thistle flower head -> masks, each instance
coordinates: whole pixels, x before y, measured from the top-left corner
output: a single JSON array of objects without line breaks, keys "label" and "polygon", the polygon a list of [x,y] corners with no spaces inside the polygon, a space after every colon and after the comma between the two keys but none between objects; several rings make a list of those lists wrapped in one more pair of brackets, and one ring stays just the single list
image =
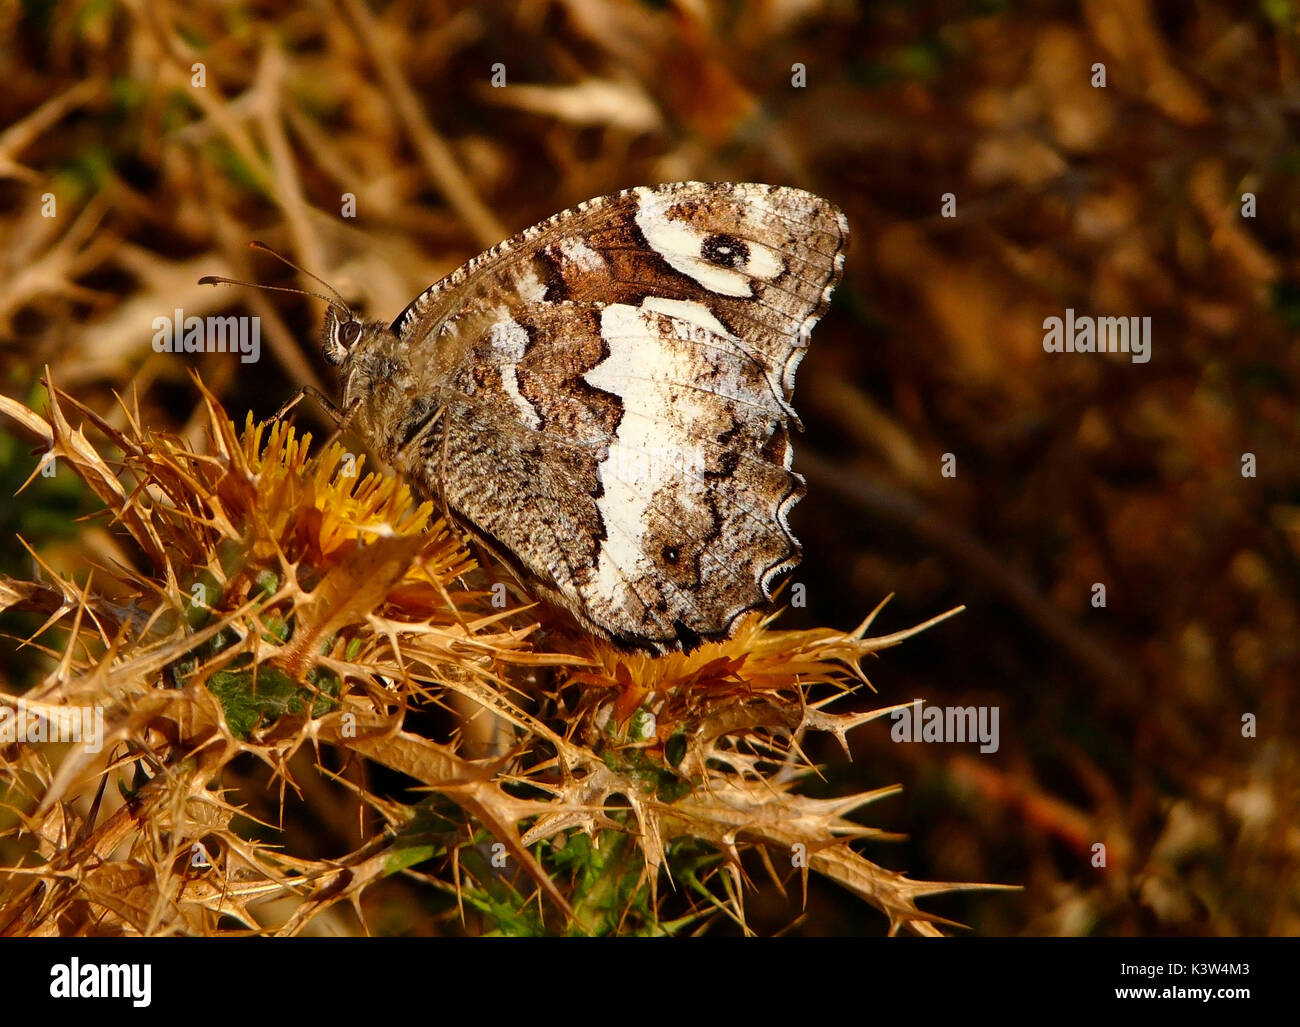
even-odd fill
[{"label": "thistle flower head", "polygon": [[[102,745],[61,747],[0,741],[0,792],[13,814],[0,881],[0,932],[31,934],[297,932],[346,901],[365,925],[372,892],[397,873],[405,886],[451,897],[449,914],[500,931],[666,932],[721,914],[743,926],[747,853],[763,849],[765,865],[830,877],[883,910],[894,929],[933,933],[935,918],[916,907],[919,896],[960,886],[917,883],[868,861],[850,843],[884,835],[849,816],[893,789],[819,800],[800,792],[811,767],[801,745],[808,733],[832,733],[847,750],[849,730],[889,711],[834,714],[826,705],[864,684],[861,659],[906,637],[867,638],[870,618],[856,632],[777,630],[772,615],[747,617],[729,640],[658,658],[623,652],[558,620],[491,565],[429,504],[334,441],[320,448],[285,422],[234,424],[205,389],[205,440],[198,446],[141,427],[138,413],[124,406],[121,429],[50,386],[48,416],[1,398],[2,411],[42,441],[43,457],[74,470],[103,503],[122,541],[122,559],[77,581],[47,569],[38,580],[0,579],[0,606],[41,611],[47,619],[32,641],[50,652],[49,673],[25,695],[0,694],[6,708],[22,703],[49,719],[71,707],[103,711]],[[286,807],[321,824],[352,819],[362,830],[344,851],[324,857],[285,821]],[[666,881],[692,881],[687,907],[670,919],[664,904]],[[371,785],[379,773],[399,776],[416,790]]]}]

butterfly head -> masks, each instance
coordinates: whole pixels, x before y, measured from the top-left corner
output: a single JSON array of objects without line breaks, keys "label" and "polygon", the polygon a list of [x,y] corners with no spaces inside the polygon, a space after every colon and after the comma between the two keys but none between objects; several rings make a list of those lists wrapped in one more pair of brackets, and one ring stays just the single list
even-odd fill
[{"label": "butterfly head", "polygon": [[324,360],[338,369],[342,404],[344,410],[351,410],[359,403],[366,403],[373,398],[377,387],[393,384],[408,368],[401,341],[389,324],[381,321],[362,321],[347,308],[331,304],[327,311],[322,328],[321,347]]},{"label": "butterfly head", "polygon": [[367,327],[346,308],[338,308],[332,303],[327,311],[322,330],[322,353],[326,362],[334,366],[341,366],[348,358],[349,354],[355,350],[365,334]]},{"label": "butterfly head", "polygon": [[384,371],[394,364],[392,357],[400,347],[399,338],[387,323],[380,321],[363,321],[348,308],[332,303],[326,313],[321,332],[321,350],[324,360],[329,364],[340,369],[340,376],[345,383],[356,380],[360,376],[367,379],[387,377]]}]

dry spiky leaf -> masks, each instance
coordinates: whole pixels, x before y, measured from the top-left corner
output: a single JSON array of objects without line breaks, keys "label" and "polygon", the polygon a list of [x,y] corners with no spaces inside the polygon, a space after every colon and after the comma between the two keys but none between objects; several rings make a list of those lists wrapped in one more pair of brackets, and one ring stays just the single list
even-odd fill
[{"label": "dry spiky leaf", "polygon": [[[89,484],[138,549],[138,566],[98,567],[84,586],[68,580],[0,582],[0,603],[42,612],[55,666],[20,702],[50,722],[71,706],[93,706],[105,717],[101,746],[73,746],[59,756],[35,746],[4,745],[4,785],[33,858],[4,873],[5,932],[15,934],[297,932],[344,900],[362,916],[367,893],[394,874],[430,860],[442,870],[426,879],[513,929],[603,933],[635,921],[659,931],[663,874],[700,882],[705,903],[744,925],[745,852],[761,849],[769,870],[783,858],[838,882],[884,911],[892,926],[928,934],[940,920],[917,909],[915,899],[961,886],[915,883],[868,861],[849,847],[854,839],[886,836],[847,817],[891,789],[830,800],[800,795],[798,784],[811,770],[800,745],[807,732],[830,733],[847,749],[848,730],[890,711],[832,714],[824,705],[864,683],[859,661],[912,633],[868,639],[871,617],[855,632],[773,630],[770,617],[751,616],[730,640],[659,658],[625,653],[555,622],[542,607],[497,609],[462,539],[391,477],[360,471],[337,443],[316,452],[287,425],[248,423],[240,434],[205,390],[208,446],[195,452],[173,436],[143,430],[131,409],[120,431],[51,386],[48,418],[7,400],[0,406]],[[330,860],[277,851],[248,831],[249,806],[228,800],[240,756],[251,755],[280,783],[280,819],[288,790],[316,794],[297,757],[305,749],[316,754],[306,773],[343,781],[326,766],[380,766],[418,785],[429,797],[411,804],[352,785],[355,800],[380,818],[349,853]],[[443,742],[407,728],[409,715],[455,704],[489,711],[508,740],[495,757],[468,759],[455,736]],[[580,874],[558,874],[582,835],[592,840],[588,870],[617,850],[636,858],[619,866],[616,904],[594,906]],[[116,468],[64,411],[75,408],[122,454]],[[492,874],[509,863],[524,870],[543,905],[514,890],[523,879]],[[682,843],[703,844],[715,857],[674,863],[673,851]],[[481,838],[496,840],[490,864],[476,855]],[[812,685],[831,693],[810,704]]]}]

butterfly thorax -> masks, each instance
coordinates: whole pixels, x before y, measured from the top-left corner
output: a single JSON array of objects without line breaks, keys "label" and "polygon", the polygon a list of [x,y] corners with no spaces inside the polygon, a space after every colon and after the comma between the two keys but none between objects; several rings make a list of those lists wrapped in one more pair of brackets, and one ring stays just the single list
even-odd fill
[{"label": "butterfly thorax", "polygon": [[439,374],[436,360],[427,358],[414,363],[405,344],[386,322],[361,322],[347,317],[340,319],[331,308],[324,324],[322,347],[326,360],[337,365],[341,391],[342,408],[350,431],[370,441],[380,458],[400,469],[402,449],[423,429],[428,427]]}]

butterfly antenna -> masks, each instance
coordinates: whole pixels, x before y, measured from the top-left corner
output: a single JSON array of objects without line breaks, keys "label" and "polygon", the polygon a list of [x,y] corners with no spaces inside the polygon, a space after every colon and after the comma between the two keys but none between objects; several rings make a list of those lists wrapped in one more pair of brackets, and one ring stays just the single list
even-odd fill
[{"label": "butterfly antenna", "polygon": [[290,287],[278,286],[244,281],[223,276],[214,276],[210,275],[199,278],[198,284],[211,285],[226,284],[247,287],[269,291],[279,291],[294,294],[311,296],[322,300],[332,307],[340,307],[352,319],[352,311],[342,302],[316,292]]},{"label": "butterfly antenna", "polygon": [[261,250],[270,254],[291,268],[311,278],[337,297],[339,306],[350,313],[349,308],[339,291],[315,274],[302,268],[291,260],[268,245],[258,240],[253,240],[250,244],[251,248]]}]

